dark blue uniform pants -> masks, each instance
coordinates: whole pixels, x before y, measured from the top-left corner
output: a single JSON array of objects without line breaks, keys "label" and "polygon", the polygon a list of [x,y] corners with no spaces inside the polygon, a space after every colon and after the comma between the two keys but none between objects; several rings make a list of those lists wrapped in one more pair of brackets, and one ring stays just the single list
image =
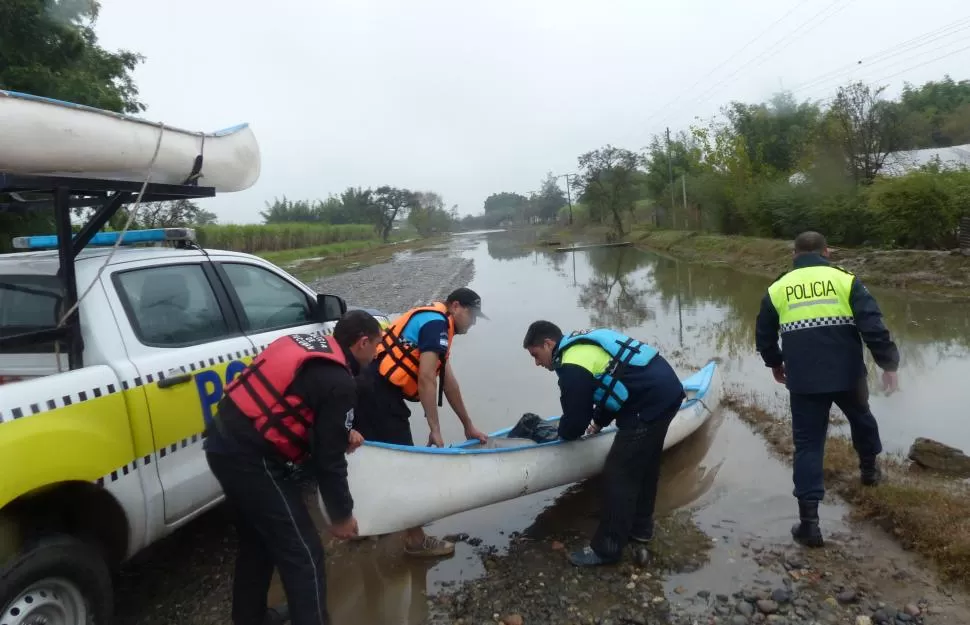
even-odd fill
[{"label": "dark blue uniform pants", "polygon": [[618,430],[606,460],[603,471],[603,504],[599,525],[591,541],[591,547],[601,557],[608,560],[620,557],[631,536],[649,540],[653,535],[653,517],[661,466],[664,441],[671,422],[681,406],[680,400],[650,421],[639,423],[637,427]]},{"label": "dark blue uniform pants", "polygon": [[266,461],[252,457],[209,452],[206,456],[211,470],[223,488],[228,504],[235,509],[239,546],[233,583],[232,612],[232,625],[263,625],[267,611],[267,596],[274,569],[278,570],[287,599],[292,625],[329,625],[331,621],[327,604],[325,557],[321,541],[303,498],[303,485]]},{"label": "dark blue uniform pants", "polygon": [[790,394],[790,404],[792,415],[792,426],[795,449],[793,474],[794,496],[800,500],[821,501],[824,495],[823,459],[831,406],[834,402],[844,414],[849,422],[853,446],[860,457],[875,457],[883,450],[876,421],[870,410],[867,380],[863,376],[855,390],[814,394]]}]

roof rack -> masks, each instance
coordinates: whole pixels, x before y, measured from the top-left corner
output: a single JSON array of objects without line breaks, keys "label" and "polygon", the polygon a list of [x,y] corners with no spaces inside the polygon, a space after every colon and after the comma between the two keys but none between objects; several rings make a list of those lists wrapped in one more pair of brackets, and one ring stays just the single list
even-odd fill
[{"label": "roof rack", "polygon": [[[144,183],[109,179],[59,176],[25,175],[0,172],[0,210],[19,211],[53,209],[56,227],[56,238],[51,246],[58,249],[59,267],[58,274],[63,286],[62,310],[71,310],[77,301],[78,295],[74,262],[77,256],[92,240],[122,206],[135,201]],[[76,308],[62,326],[0,338],[0,349],[12,348],[27,344],[48,341],[67,341],[69,364],[71,370],[82,367],[83,346],[78,320],[78,312]],[[215,196],[215,188],[189,184],[181,185],[148,183],[140,202],[167,201]],[[71,209],[92,206],[99,207],[77,234],[72,236]]]}]

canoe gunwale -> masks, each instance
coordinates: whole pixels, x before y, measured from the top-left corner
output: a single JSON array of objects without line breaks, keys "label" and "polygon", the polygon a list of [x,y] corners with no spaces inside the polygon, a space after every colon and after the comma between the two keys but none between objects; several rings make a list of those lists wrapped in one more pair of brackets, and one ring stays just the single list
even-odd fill
[{"label": "canoe gunwale", "polygon": [[62,100],[21,92],[0,89],[0,97],[6,97],[37,102],[50,105],[92,113],[114,118],[119,120],[137,123],[156,128],[164,126],[165,130],[194,136],[211,137],[225,137],[242,131],[248,128],[249,124],[245,122],[214,131],[207,132],[187,129],[158,122],[151,121],[143,118]]},{"label": "canoe gunwale", "polygon": [[[562,439],[513,447],[497,448],[467,448],[479,442],[475,440],[467,440],[444,448],[412,446],[366,440],[362,446],[412,454],[456,456],[493,454],[500,453],[513,453],[541,449],[613,435],[617,430],[616,425],[611,425],[596,434],[582,437],[574,441],[567,441]],[[695,395],[682,403],[678,415],[691,408],[697,403],[704,405],[710,412],[713,408],[704,404],[704,399],[710,389],[718,364],[716,360],[711,360],[692,374],[682,380],[686,391],[696,391]],[[489,438],[506,436],[513,428],[507,427],[488,434]],[[548,423],[559,421],[560,416],[551,416],[543,420]]]}]

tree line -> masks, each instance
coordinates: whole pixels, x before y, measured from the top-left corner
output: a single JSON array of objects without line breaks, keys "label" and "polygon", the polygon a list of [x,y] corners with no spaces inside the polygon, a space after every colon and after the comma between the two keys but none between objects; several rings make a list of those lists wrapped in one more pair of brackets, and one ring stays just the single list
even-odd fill
[{"label": "tree line", "polygon": [[338,196],[332,195],[325,200],[302,200],[292,201],[285,198],[266,203],[266,209],[260,213],[265,223],[276,224],[300,222],[334,224],[371,224],[380,238],[387,243],[395,226],[405,222],[412,227],[423,237],[454,230],[459,222],[456,204],[447,210],[441,194],[429,191],[417,191],[389,186],[382,186],[375,189],[366,189],[350,187]]},{"label": "tree line", "polygon": [[[907,84],[897,100],[884,98],[885,89],[856,82],[840,87],[828,102],[796,101],[790,92],[782,92],[759,104],[732,101],[711,119],[666,136],[654,136],[647,148],[637,151],[609,145],[578,156],[576,173],[568,178],[575,205],[570,210],[580,222],[610,224],[615,235],[622,236],[635,224],[758,236],[788,238],[807,228],[823,230],[834,243],[891,247],[946,248],[955,246],[960,216],[970,216],[970,174],[966,166],[935,161],[919,163],[909,151],[970,143],[970,81],[945,78],[918,86]],[[512,214],[521,223],[531,214],[525,196],[504,192],[486,199],[483,213],[472,218],[485,223]],[[562,201],[556,214],[560,222],[567,221],[567,208]]]}]

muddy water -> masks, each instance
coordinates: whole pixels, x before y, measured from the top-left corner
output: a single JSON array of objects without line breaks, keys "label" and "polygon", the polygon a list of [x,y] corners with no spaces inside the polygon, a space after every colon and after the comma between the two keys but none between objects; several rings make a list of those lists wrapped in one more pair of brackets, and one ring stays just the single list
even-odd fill
[{"label": "muddy water", "polygon": [[[475,276],[469,285],[479,292],[490,320],[480,322],[468,335],[456,338],[452,359],[470,414],[480,429],[491,431],[512,425],[523,413],[558,414],[556,375],[536,367],[520,344],[530,321],[549,318],[566,330],[598,325],[611,327],[657,345],[685,375],[712,357],[720,357],[726,389],[757,392],[761,400],[785,410],[786,396],[754,351],[754,321],[768,280],[721,268],[699,267],[628,247],[575,252],[527,251],[520,246],[532,233],[490,233],[457,237],[449,246],[454,254],[474,260]],[[728,593],[757,574],[751,562],[736,558],[739,541],[749,537],[785,541],[794,515],[790,470],[768,454],[763,443],[729,412],[721,410],[699,433],[665,454],[658,505],[660,511],[692,506],[697,523],[715,542],[709,564],[700,570],[675,576],[668,585]],[[870,361],[873,410],[879,420],[887,450],[905,450],[916,436],[928,436],[970,449],[970,425],[965,418],[970,392],[970,316],[962,306],[923,302],[911,296],[874,290],[902,353],[901,392],[886,398],[878,387],[878,371]],[[426,596],[445,584],[482,575],[481,563],[468,544],[460,543],[455,557],[441,562],[418,562],[402,557],[399,536],[337,548],[329,561],[330,601],[336,623],[422,623],[427,614]],[[581,486],[557,489],[457,515],[434,523],[427,530],[438,535],[467,533],[502,551],[514,531],[538,538],[595,516],[598,503],[595,487]],[[825,504],[820,511],[827,531],[846,530],[843,507]],[[461,440],[461,425],[446,404],[440,417],[446,442]],[[411,421],[416,442],[428,435],[419,407]],[[278,584],[272,595],[282,597]]]}]

